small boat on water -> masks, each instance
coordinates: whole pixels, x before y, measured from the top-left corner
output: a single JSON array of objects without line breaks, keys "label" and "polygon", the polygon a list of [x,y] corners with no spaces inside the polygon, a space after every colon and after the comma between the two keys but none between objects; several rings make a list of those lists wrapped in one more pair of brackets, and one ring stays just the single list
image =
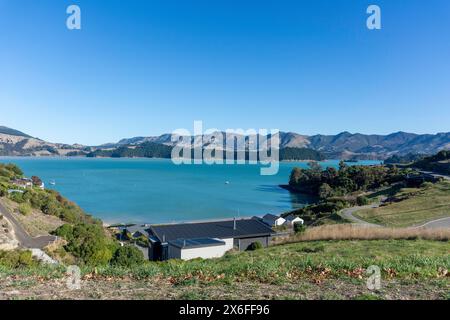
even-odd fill
[{"label": "small boat on water", "polygon": [[48,183],[53,186],[57,184],[56,183],[54,180],[52,180]]},{"label": "small boat on water", "polygon": [[228,181],[225,182],[226,186],[227,185],[231,183]]}]

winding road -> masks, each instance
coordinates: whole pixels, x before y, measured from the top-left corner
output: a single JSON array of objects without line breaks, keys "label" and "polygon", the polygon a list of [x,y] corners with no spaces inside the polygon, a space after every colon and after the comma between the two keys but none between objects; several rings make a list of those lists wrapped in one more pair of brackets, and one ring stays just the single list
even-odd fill
[{"label": "winding road", "polygon": [[[341,211],[341,216],[346,219],[353,223],[369,227],[384,227],[381,225],[370,223],[359,218],[354,216],[353,213],[357,212],[357,211],[365,209],[378,208],[381,204],[380,202],[379,204],[375,204],[364,206],[358,206],[345,209]],[[411,227],[418,228],[439,229],[446,228],[450,228],[450,217],[442,218],[430,221],[420,225],[413,226]],[[450,181],[450,176],[439,174],[433,172],[425,171],[420,170],[421,173],[431,175],[437,178],[441,178],[445,180]]]},{"label": "winding road", "polygon": [[[360,210],[367,209],[376,208],[380,206],[380,204],[375,204],[373,205],[354,207],[348,208],[341,211],[341,216],[346,219],[356,224],[368,227],[384,227],[381,225],[370,223],[359,218],[352,214]],[[413,228],[420,228],[435,229],[450,228],[450,217],[446,217],[427,222],[421,225],[411,226]]]},{"label": "winding road", "polygon": [[420,227],[434,229],[450,228],[450,217],[445,217],[447,218],[443,218],[431,221],[421,225],[417,226],[417,228],[422,228]]},{"label": "winding road", "polygon": [[424,174],[428,174],[436,178],[441,178],[445,180],[450,181],[450,176],[436,173],[428,171],[419,170],[420,173]]},{"label": "winding road", "polygon": [[347,220],[351,221],[353,223],[364,226],[369,227],[381,227],[381,225],[370,223],[359,218],[354,216],[353,213],[354,213],[360,210],[367,209],[377,208],[381,205],[379,204],[371,204],[373,205],[361,206],[357,206],[341,210],[341,216]]},{"label": "winding road", "polygon": [[0,212],[10,223],[14,229],[15,235],[21,247],[29,249],[42,249],[48,245],[54,242],[57,238],[54,236],[43,236],[34,238],[29,235],[22,226],[17,220],[4,205],[0,201]]}]

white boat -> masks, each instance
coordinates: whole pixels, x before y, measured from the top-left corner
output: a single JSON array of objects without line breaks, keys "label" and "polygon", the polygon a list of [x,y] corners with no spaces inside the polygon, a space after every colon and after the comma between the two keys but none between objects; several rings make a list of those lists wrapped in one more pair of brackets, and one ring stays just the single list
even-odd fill
[{"label": "white boat", "polygon": [[53,180],[49,182],[49,184],[54,186],[55,184],[56,186],[56,182]]},{"label": "white boat", "polygon": [[227,184],[227,185],[231,183],[228,181],[226,181],[225,184]]}]

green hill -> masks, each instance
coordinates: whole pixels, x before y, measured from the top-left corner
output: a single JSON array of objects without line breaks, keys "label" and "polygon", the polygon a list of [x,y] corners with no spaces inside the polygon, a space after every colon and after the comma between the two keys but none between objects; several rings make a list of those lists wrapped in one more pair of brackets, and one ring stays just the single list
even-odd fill
[{"label": "green hill", "polygon": [[410,167],[418,168],[424,170],[431,171],[442,174],[446,175],[450,175],[450,150],[444,150],[434,155],[415,162]]}]

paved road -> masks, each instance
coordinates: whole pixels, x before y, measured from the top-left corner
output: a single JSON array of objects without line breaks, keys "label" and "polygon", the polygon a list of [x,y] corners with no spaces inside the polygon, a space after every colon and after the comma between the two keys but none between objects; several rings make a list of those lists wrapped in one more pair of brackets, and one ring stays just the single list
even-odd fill
[{"label": "paved road", "polygon": [[448,218],[443,218],[431,221],[421,225],[417,226],[417,228],[418,228],[424,227],[423,228],[435,229],[450,228],[450,217],[446,217]]},{"label": "paved road", "polygon": [[360,210],[367,209],[376,208],[380,206],[380,204],[371,204],[373,205],[361,206],[353,207],[345,209],[341,211],[341,216],[346,219],[354,223],[365,226],[370,227],[380,227],[380,225],[370,223],[354,216],[353,213],[354,213]]},{"label": "paved road", "polygon": [[0,201],[0,214],[6,217],[6,218],[11,224],[14,230],[16,238],[19,242],[21,247],[26,248],[41,249],[45,247],[56,240],[56,236],[43,236],[35,238],[31,237],[24,229],[22,226],[3,204]]},{"label": "paved road", "polygon": [[420,173],[427,174],[434,176],[436,178],[443,178],[445,180],[450,181],[450,176],[445,175],[441,174],[433,173],[435,172],[425,171],[419,170]]},{"label": "paved road", "polygon": [[[341,211],[341,216],[352,222],[363,226],[372,227],[382,227],[382,225],[375,224],[367,222],[355,216],[352,214],[360,210],[366,209],[375,208],[379,207],[379,204],[375,204],[371,205],[356,207],[348,208]],[[447,218],[436,219],[420,225],[414,227],[416,228],[439,229],[446,228],[450,228],[450,217],[445,217]]]}]

